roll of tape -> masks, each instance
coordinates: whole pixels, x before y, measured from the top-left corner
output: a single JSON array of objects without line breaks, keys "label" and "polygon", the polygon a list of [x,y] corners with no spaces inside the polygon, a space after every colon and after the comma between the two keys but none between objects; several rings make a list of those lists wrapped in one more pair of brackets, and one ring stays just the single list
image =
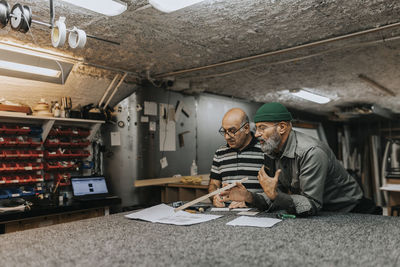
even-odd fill
[{"label": "roll of tape", "polygon": [[60,47],[64,45],[66,38],[66,26],[64,22],[65,21],[65,17],[60,17],[59,20],[56,21],[54,26],[52,29],[51,33],[51,37],[52,45],[55,47]]},{"label": "roll of tape", "polygon": [[0,28],[4,28],[8,23],[10,18],[10,14],[11,12],[9,4],[4,0],[0,0]]},{"label": "roll of tape", "polygon": [[69,41],[69,46],[74,49],[77,48],[82,48],[85,46],[86,42],[86,35],[85,31],[78,29],[75,26],[69,34],[68,43]]},{"label": "roll of tape", "polygon": [[31,9],[30,7],[25,5],[23,6],[18,3],[16,4],[15,4],[11,10],[12,17],[11,20],[11,25],[12,29],[24,33],[28,32],[31,24],[32,18],[32,14]]},{"label": "roll of tape", "polygon": [[11,28],[14,30],[19,31],[20,27],[21,28],[23,21],[22,15],[23,13],[23,7],[18,3],[14,5],[11,11],[12,16],[11,21]]}]

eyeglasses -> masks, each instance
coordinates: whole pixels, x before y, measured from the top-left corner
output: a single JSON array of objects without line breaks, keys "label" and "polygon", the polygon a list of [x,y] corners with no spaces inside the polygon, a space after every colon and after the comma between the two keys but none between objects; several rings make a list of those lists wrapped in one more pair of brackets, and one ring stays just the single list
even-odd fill
[{"label": "eyeglasses", "polygon": [[279,124],[277,123],[276,123],[271,126],[264,125],[256,126],[256,132],[264,132],[266,129],[274,127]]},{"label": "eyeglasses", "polygon": [[223,136],[225,136],[225,134],[228,134],[228,136],[233,137],[235,136],[237,132],[243,128],[247,123],[248,125],[248,122],[245,122],[245,123],[241,125],[239,129],[235,130],[231,130],[231,129],[226,130],[222,127],[220,128],[218,132]]}]

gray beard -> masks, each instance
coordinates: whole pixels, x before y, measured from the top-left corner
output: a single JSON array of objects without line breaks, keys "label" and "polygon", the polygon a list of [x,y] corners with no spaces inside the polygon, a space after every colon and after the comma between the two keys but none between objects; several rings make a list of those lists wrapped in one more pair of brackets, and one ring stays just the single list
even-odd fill
[{"label": "gray beard", "polygon": [[274,152],[278,147],[281,141],[281,139],[280,135],[276,132],[274,132],[274,133],[268,140],[262,139],[264,138],[259,138],[259,140],[263,140],[265,142],[259,145],[261,145],[261,150],[266,154],[270,156],[271,156],[275,153]]}]

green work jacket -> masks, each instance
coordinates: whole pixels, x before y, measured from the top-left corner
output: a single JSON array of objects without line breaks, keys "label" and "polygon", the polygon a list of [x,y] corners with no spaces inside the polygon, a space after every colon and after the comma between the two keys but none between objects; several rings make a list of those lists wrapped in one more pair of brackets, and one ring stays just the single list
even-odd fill
[{"label": "green work jacket", "polygon": [[269,158],[267,162],[272,162],[270,168],[281,169],[278,185],[278,194],[274,201],[269,200],[265,193],[253,193],[253,205],[262,210],[286,210],[287,212],[302,215],[311,215],[316,214],[319,210],[347,212],[351,211],[357,204],[363,195],[361,188],[353,177],[348,173],[337,159],[328,145],[308,135],[292,130],[291,131],[287,140],[280,153],[273,158]]}]

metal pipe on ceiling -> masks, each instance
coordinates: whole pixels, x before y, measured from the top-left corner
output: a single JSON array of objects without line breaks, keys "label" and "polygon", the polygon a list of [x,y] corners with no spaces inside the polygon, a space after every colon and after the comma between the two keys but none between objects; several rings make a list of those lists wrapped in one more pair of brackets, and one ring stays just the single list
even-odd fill
[{"label": "metal pipe on ceiling", "polygon": [[266,57],[276,55],[282,54],[306,48],[313,47],[329,43],[343,40],[348,39],[359,36],[377,32],[393,28],[400,27],[400,22],[390,24],[370,29],[348,34],[317,41],[300,45],[260,54],[243,58],[232,60],[194,68],[176,71],[154,75],[155,78],[164,78],[170,76],[176,76],[182,74],[203,70],[239,63],[257,59]]},{"label": "metal pipe on ceiling", "polygon": [[[198,75],[188,76],[184,79],[193,79],[198,80],[218,77],[235,74],[241,72],[250,70],[257,67],[262,67],[283,64],[290,63],[307,59],[335,52],[341,50],[357,47],[363,47],[373,45],[384,42],[399,40],[400,36],[395,36],[393,37],[365,42],[354,44],[348,45],[319,52],[306,55],[283,60],[263,63],[248,66],[233,70],[225,72],[216,73],[207,75]],[[266,74],[263,73],[259,75]]]}]

